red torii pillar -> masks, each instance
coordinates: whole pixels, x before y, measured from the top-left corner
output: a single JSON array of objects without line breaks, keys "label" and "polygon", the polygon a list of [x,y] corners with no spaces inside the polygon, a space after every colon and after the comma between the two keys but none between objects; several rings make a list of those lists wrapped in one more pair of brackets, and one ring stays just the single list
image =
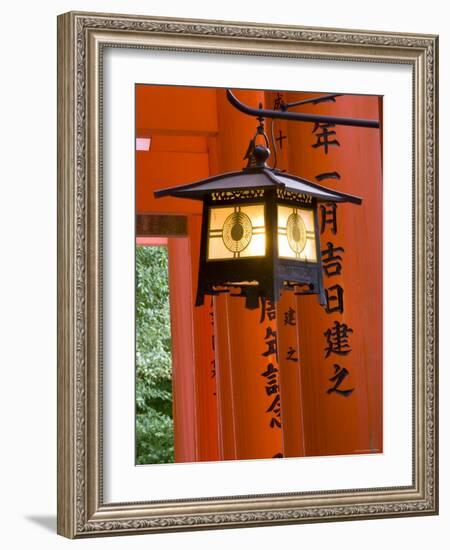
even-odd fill
[{"label": "red torii pillar", "polygon": [[[248,459],[278,457],[282,452],[282,432],[279,411],[279,400],[273,404],[277,396],[279,383],[278,379],[279,371],[273,340],[276,332],[276,323],[272,311],[266,311],[262,323],[260,310],[246,310],[244,298],[221,295],[214,298],[217,393],[219,409],[221,459]],[[231,106],[226,99],[225,90],[218,90],[219,131],[217,138],[217,172],[241,170],[245,163],[243,158],[250,140],[255,133],[257,123],[256,119],[244,115]],[[254,105],[264,101],[264,92],[241,90],[237,93],[244,102]],[[271,389],[274,385],[278,386],[276,393]]]},{"label": "red torii pillar", "polygon": [[[283,457],[299,457],[304,456],[305,452],[303,421],[303,413],[302,390],[299,335],[297,329],[298,317],[296,309],[296,298],[292,291],[283,291],[277,306],[277,325],[279,374],[281,405],[283,451]],[[284,120],[266,121],[266,133],[275,140],[276,151],[273,143],[271,143],[272,153],[268,161],[269,166],[281,169],[287,169],[289,161],[288,152],[287,130],[288,122]],[[275,108],[278,95],[278,92],[265,92],[266,108]]]},{"label": "red torii pillar", "polygon": [[[297,298],[298,330],[300,350],[305,447],[306,455],[322,455],[382,452],[382,171],[380,144],[380,130],[340,126],[329,126],[290,122],[288,127],[289,145],[289,171],[341,191],[363,197],[363,205],[340,204],[334,213],[330,205],[321,210],[322,235],[321,240],[322,259],[324,263],[324,284],[328,294],[328,310],[318,304],[317,296],[302,296]],[[325,103],[308,107],[308,112],[374,119],[380,119],[379,97],[365,96],[344,96],[336,98],[336,103]],[[306,98],[306,94],[288,94],[288,102]],[[335,214],[337,226],[333,224]]]}]

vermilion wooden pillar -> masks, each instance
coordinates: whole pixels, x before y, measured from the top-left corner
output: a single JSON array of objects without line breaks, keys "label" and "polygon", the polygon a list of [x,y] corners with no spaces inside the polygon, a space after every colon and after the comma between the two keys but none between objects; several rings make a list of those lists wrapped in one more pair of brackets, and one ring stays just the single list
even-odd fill
[{"label": "vermilion wooden pillar", "polygon": [[189,243],[187,238],[172,238],[168,242],[170,304],[172,355],[173,417],[174,421],[174,456],[175,462],[191,462],[196,461],[198,455],[196,441],[196,390],[194,373],[195,357],[194,343],[192,336],[193,317],[190,296],[192,285],[190,273],[186,273],[186,262],[190,260]]},{"label": "vermilion wooden pillar", "polygon": [[[280,372],[280,388],[282,425],[283,457],[297,457],[304,456],[305,452],[303,421],[303,408],[301,384],[300,351],[297,321],[296,298],[292,292],[286,291],[281,293],[281,298],[277,305],[277,318],[278,356]],[[266,132],[272,142],[270,146],[272,153],[268,162],[269,166],[282,170],[287,170],[289,165],[287,121],[282,120],[266,121]],[[265,92],[266,107],[276,109],[280,95],[276,92]]]},{"label": "vermilion wooden pillar", "polygon": [[[220,444],[223,459],[244,459],[273,457],[282,453],[282,431],[279,417],[280,413],[279,392],[279,370],[276,352],[276,322],[267,313],[261,323],[261,310],[246,310],[244,299],[227,296],[215,297],[216,349],[216,368],[219,406]],[[217,171],[223,172],[241,169],[245,164],[243,157],[256,129],[257,121],[238,112],[227,102],[224,90],[218,90],[217,95],[219,131],[217,137]],[[255,106],[264,101],[264,93],[248,91],[236,91],[240,99]]]},{"label": "vermilion wooden pillar", "polygon": [[[347,454],[382,451],[382,192],[380,142],[380,130],[345,127],[320,127],[304,123],[290,123],[288,131],[289,141],[289,171],[333,188],[363,197],[363,206],[340,204],[334,214],[332,207],[324,207],[319,220],[324,223],[321,238],[324,266],[324,283],[329,295],[328,310],[319,305],[316,296],[303,296],[297,298],[298,328],[301,363],[305,450],[307,455]],[[352,96],[336,98],[336,103],[326,103],[308,107],[308,112],[378,119],[380,114],[378,97]],[[306,97],[298,94],[288,94],[289,102]],[[342,303],[343,311],[333,311]],[[332,222],[336,213],[336,229]]]},{"label": "vermilion wooden pillar", "polygon": [[188,224],[189,232],[187,238],[169,238],[169,274],[171,319],[173,399],[175,462],[182,462],[219,460],[216,384],[214,361],[214,336],[211,306],[194,307],[195,296],[197,281],[200,217],[195,215],[190,215]]},{"label": "vermilion wooden pillar", "polygon": [[[191,274],[191,307],[193,314],[193,340],[195,353],[194,362],[190,367],[193,372],[195,386],[196,436],[197,461],[208,461],[219,460],[219,445],[218,412],[215,358],[214,313],[211,300],[206,300],[204,306],[198,307],[194,306],[197,288],[197,281],[199,260],[201,225],[201,215],[191,215],[188,222],[190,262]],[[187,273],[185,264],[185,277]]]},{"label": "vermilion wooden pillar", "polygon": [[303,421],[303,404],[299,337],[297,328],[298,316],[295,297],[292,292],[282,292],[281,298],[277,305],[277,326],[280,378],[281,413],[282,423],[283,457],[299,457],[305,455],[305,447]]}]

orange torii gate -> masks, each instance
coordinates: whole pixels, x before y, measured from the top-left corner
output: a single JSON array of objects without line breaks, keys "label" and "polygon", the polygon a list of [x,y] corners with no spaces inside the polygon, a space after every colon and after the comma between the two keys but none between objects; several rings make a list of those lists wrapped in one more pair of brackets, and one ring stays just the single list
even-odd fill
[{"label": "orange torii gate", "polygon": [[[136,154],[137,212],[158,215],[185,215],[188,221],[186,235],[168,238],[172,328],[175,453],[175,461],[217,460],[373,452],[382,451],[381,272],[381,164],[379,131],[339,127],[335,134],[338,145],[312,147],[319,141],[320,129],[309,123],[278,122],[276,128],[281,131],[278,166],[313,180],[318,176],[329,175],[328,186],[364,197],[364,207],[345,216],[345,205],[339,205],[337,215],[338,231],[329,235],[331,213],[323,212],[324,230],[320,238],[326,255],[328,242],[344,250],[339,275],[324,276],[333,310],[339,297],[335,287],[341,286],[344,299],[344,313],[328,312],[319,305],[316,296],[294,296],[292,292],[284,292],[276,307],[262,311],[245,309],[243,298],[220,295],[198,308],[194,308],[200,233],[200,207],[195,201],[171,199],[153,200],[153,189],[195,181],[221,172],[241,169],[249,139],[254,134],[255,120],[238,112],[227,102],[224,90],[151,86],[137,86],[137,131],[153,136],[150,152]],[[380,109],[378,97],[344,96],[335,103],[316,104],[309,111],[379,119]],[[333,348],[326,357],[327,333],[336,321],[348,327],[350,353],[339,357]],[[239,98],[249,104],[272,108],[276,93],[240,90]],[[285,94],[286,100],[297,101],[309,95]],[[171,102],[170,115],[162,116],[163,107]],[[188,112],[176,106],[190,104]],[[276,351],[271,343],[276,333]],[[353,389],[347,396],[340,392]]]}]

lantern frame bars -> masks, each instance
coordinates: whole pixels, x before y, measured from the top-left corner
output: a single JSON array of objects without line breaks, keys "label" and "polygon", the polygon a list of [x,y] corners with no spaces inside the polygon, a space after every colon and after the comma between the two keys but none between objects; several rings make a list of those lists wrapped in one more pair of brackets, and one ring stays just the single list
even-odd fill
[{"label": "lantern frame bars", "polygon": [[[209,217],[212,209],[220,206],[210,195],[203,202],[200,257],[196,301],[196,307],[204,304],[205,295],[216,295],[227,292],[232,296],[245,296],[247,309],[258,308],[260,299],[267,299],[275,302],[278,301],[281,290],[294,290],[295,294],[318,294],[320,303],[325,304],[318,226],[317,205],[316,198],[306,202],[287,200],[280,197],[277,192],[280,187],[265,188],[263,198],[259,195],[245,200],[238,198],[226,200],[227,206],[239,205],[243,208],[248,205],[263,203],[265,224],[265,254],[261,256],[212,260],[207,257]],[[313,211],[316,261],[312,262],[280,257],[278,243],[279,231],[277,210],[279,205],[294,206]],[[239,289],[239,293],[231,292]]]}]

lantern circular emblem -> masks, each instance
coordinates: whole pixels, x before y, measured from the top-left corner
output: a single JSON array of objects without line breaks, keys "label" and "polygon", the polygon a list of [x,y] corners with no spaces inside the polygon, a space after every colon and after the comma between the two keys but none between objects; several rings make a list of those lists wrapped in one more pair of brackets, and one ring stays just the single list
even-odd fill
[{"label": "lantern circular emblem", "polygon": [[240,211],[236,211],[229,215],[224,222],[222,230],[222,238],[226,248],[232,252],[241,252],[247,247],[251,240],[253,228],[250,218],[244,213]]},{"label": "lantern circular emblem", "polygon": [[307,239],[306,232],[306,227],[304,222],[301,216],[297,213],[293,213],[289,215],[287,220],[286,227],[287,237],[289,245],[293,251],[297,254],[301,253],[305,247]]}]

